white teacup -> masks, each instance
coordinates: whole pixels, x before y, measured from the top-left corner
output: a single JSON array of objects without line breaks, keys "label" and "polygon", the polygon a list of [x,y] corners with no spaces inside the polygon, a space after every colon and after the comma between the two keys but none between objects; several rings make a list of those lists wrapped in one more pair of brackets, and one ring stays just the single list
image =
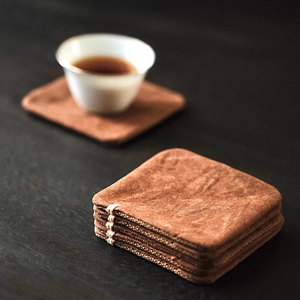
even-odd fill
[{"label": "white teacup", "polygon": [[[155,61],[155,54],[153,49],[148,45],[142,41],[135,38],[114,34],[87,34],[76,36],[68,39],[60,45],[56,53],[56,59],[63,68],[66,76],[70,91],[78,105],[89,112],[104,114],[120,113],[127,109],[133,101],[139,89],[140,84]],[[106,56],[118,58],[130,63],[136,68],[137,72],[120,75],[106,75],[88,72],[74,66],[73,64],[82,59],[96,56]]]}]

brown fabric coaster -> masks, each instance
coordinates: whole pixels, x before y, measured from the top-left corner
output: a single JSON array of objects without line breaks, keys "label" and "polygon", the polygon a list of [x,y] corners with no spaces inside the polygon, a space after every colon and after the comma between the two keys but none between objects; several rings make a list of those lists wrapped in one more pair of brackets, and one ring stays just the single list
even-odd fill
[{"label": "brown fabric coaster", "polygon": [[[93,198],[96,229],[96,235],[103,238],[105,217],[109,220],[106,242],[119,246],[147,259],[157,255],[154,262],[171,270],[183,277],[196,282],[212,282],[221,276],[263,244],[280,230],[283,220],[281,213],[281,195],[275,188],[260,180],[223,164],[209,159],[183,149],[170,149],[157,154],[139,167],[109,187],[96,194]],[[135,237],[135,233],[140,233],[145,237],[168,247],[164,249],[156,244],[151,246]],[[181,260],[181,264],[169,267],[170,261],[165,257],[174,257]],[[221,268],[218,256],[222,258],[229,257]],[[185,255],[200,260],[195,263],[185,257]],[[192,264],[195,269],[186,269],[185,263]],[[124,226],[131,230],[126,232],[120,231]],[[206,272],[199,269],[211,265]],[[119,236],[123,234],[123,240],[116,241]],[[106,216],[100,212],[108,209]],[[135,244],[127,245],[131,239]],[[184,254],[179,256],[174,250]],[[156,234],[149,235],[149,231]]]},{"label": "brown fabric coaster", "polygon": [[93,198],[93,204],[105,206],[116,203],[120,204],[116,209],[122,217],[130,216],[143,226],[151,226],[167,236],[172,236],[181,243],[207,251],[211,251],[239,234],[256,221],[260,219],[270,210],[280,204],[281,196],[277,189],[266,183],[247,174],[220,163],[183,149],[170,149],[162,152],[154,156],[139,167],[112,185],[96,194]]},{"label": "brown fabric coaster", "polygon": [[143,82],[135,100],[129,109],[122,114],[111,116],[102,116],[86,112],[77,105],[70,94],[65,77],[62,77],[29,93],[22,101],[22,105],[24,109],[41,116],[47,119],[89,136],[102,142],[119,145],[135,137],[181,110],[185,105],[185,100],[183,96],[177,93],[146,81]]}]

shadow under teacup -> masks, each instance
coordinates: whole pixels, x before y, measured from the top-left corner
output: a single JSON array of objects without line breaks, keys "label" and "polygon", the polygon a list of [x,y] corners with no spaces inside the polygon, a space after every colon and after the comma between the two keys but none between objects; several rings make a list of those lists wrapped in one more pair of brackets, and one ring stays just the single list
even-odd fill
[{"label": "shadow under teacup", "polygon": [[155,62],[155,55],[154,51],[149,45],[138,39],[126,36],[114,34],[86,34],[70,38],[61,44],[56,53],[56,59],[63,68],[71,94],[78,105],[89,112],[101,114],[109,114],[120,113],[126,110],[133,101],[147,72]]}]

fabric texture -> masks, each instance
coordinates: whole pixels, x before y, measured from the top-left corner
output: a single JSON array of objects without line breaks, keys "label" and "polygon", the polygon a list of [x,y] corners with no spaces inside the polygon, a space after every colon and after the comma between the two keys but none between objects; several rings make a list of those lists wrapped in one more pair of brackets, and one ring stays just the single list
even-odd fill
[{"label": "fabric texture", "polygon": [[157,154],[139,167],[112,185],[93,196],[95,227],[95,232],[98,237],[106,239],[106,222],[108,215],[105,209],[112,204],[118,204],[114,212],[115,216],[113,228],[114,232],[115,245],[127,250],[166,268],[193,282],[211,283],[227,272],[277,233],[283,224],[283,218],[281,214],[281,195],[276,188],[252,176],[220,163],[183,149],[170,149]]},{"label": "fabric texture", "polygon": [[177,112],[183,109],[185,105],[185,100],[183,96],[178,93],[146,81],[142,82],[140,89],[132,105],[123,114],[102,116],[86,112],[76,104],[70,93],[65,77],[61,77],[50,83],[34,90],[24,97],[22,101],[22,105],[24,109],[52,121],[98,140],[104,143],[120,145],[137,136],[166,119]]}]

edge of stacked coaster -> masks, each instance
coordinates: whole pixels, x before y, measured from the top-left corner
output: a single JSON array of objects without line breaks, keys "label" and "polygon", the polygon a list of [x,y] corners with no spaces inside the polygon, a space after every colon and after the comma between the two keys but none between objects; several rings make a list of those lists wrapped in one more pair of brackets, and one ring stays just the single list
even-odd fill
[{"label": "edge of stacked coaster", "polygon": [[[170,238],[159,237],[153,232],[145,227],[141,229],[138,224],[131,224],[130,228],[118,224],[122,224],[123,217],[118,216],[123,214],[118,208],[115,212],[114,226],[112,227],[114,234],[112,244],[135,254],[143,258],[167,269],[193,282],[205,284],[212,283],[239,263],[261,246],[271,238],[278,233],[283,223],[283,218],[280,212],[280,206],[276,210],[270,211],[264,220],[260,220],[254,224],[249,228],[249,233],[237,238],[237,243],[230,242],[213,253],[206,251],[196,251],[185,245],[177,245],[176,249],[173,246],[175,241]],[[99,214],[99,207],[94,206],[95,232],[96,236],[107,241],[110,237],[107,234],[108,230],[107,225],[108,214]]]},{"label": "edge of stacked coaster", "polygon": [[[170,149],[162,152],[154,156],[139,167],[109,187],[99,192],[93,197],[95,233],[99,237],[106,240],[113,238],[113,244],[155,263],[191,281],[198,283],[212,283],[239,263],[270,239],[279,231],[283,223],[283,218],[281,212],[281,195],[275,188],[256,178],[227,166],[183,149]],[[112,236],[107,237],[107,221],[109,217],[107,210],[113,203],[118,203],[113,213]]]}]

